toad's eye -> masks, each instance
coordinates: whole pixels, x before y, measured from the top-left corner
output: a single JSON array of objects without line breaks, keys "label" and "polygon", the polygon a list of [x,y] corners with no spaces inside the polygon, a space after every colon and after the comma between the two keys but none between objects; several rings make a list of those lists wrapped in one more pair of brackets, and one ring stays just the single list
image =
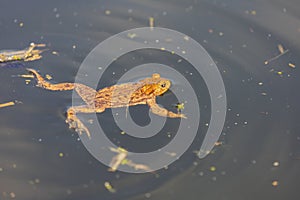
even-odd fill
[{"label": "toad's eye", "polygon": [[161,85],[162,88],[166,87],[166,83],[164,83],[162,84]]}]

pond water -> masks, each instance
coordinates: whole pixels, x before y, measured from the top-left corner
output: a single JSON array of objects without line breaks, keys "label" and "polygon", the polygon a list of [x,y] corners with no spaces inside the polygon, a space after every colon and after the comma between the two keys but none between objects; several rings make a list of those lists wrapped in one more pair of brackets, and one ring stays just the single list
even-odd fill
[{"label": "pond water", "polygon": [[[126,199],[130,200],[149,199],[216,199],[220,200],[245,199],[300,199],[300,193],[297,187],[300,183],[300,127],[298,123],[298,116],[300,109],[299,80],[300,20],[300,3],[295,0],[238,1],[204,0],[151,0],[147,1],[127,0],[105,1],[38,1],[34,0],[22,1],[1,0],[0,6],[0,49],[22,49],[27,47],[30,42],[45,43],[48,50],[42,54],[44,58],[31,62],[6,63],[1,65],[0,82],[0,103],[16,101],[16,105],[0,109],[0,199],[73,199]],[[202,79],[194,73],[191,65],[178,57],[156,50],[143,50],[126,54],[115,61],[100,80],[98,88],[116,84],[127,68],[153,61],[177,68],[190,82],[199,97],[201,112],[200,127],[195,140],[188,150],[175,162],[165,168],[152,173],[134,174],[117,171],[113,173],[107,171],[107,167],[92,156],[82,143],[77,133],[65,123],[66,111],[72,104],[72,91],[53,92],[36,87],[36,81],[32,79],[28,83],[17,75],[28,74],[26,68],[35,68],[43,75],[49,74],[53,78],[50,82],[74,82],[78,69],[85,58],[95,46],[109,37],[130,29],[149,26],[149,17],[153,17],[155,26],[172,29],[186,34],[202,45],[214,60],[222,76],[226,90],[227,102],[227,114],[225,124],[219,141],[222,145],[217,145],[209,155],[202,159],[198,158],[194,151],[199,150],[210,118],[210,103],[208,91]],[[113,120],[110,109],[96,116],[116,146],[126,143],[127,149],[139,152],[146,152],[160,148],[171,141],[178,127],[179,120],[170,120],[164,128],[164,132],[142,143],[142,141],[123,136]],[[148,111],[148,106],[129,107],[130,113],[137,124],[146,126],[149,122],[149,117],[143,118]],[[171,92],[157,98],[158,102],[168,108],[176,111],[172,105],[178,101]],[[112,192],[103,185],[108,181],[116,191]],[[182,82],[172,79],[174,87],[180,88]],[[188,105],[183,113],[189,112]]]}]

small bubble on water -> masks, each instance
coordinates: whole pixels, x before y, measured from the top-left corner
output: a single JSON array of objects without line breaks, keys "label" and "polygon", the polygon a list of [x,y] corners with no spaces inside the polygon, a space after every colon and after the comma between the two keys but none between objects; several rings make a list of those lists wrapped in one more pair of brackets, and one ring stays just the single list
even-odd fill
[{"label": "small bubble on water", "polygon": [[151,197],[151,193],[146,193],[145,196],[146,198],[150,198]]},{"label": "small bubble on water", "polygon": [[276,167],[280,166],[279,165],[279,163],[280,162],[277,161],[273,162],[273,166]]}]

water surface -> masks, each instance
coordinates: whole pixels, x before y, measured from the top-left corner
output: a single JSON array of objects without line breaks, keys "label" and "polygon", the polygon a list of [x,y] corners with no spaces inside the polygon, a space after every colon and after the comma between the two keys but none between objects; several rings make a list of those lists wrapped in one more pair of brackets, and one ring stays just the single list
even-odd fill
[{"label": "water surface", "polygon": [[[297,188],[299,184],[300,154],[300,139],[298,119],[300,97],[298,93],[299,79],[300,20],[299,15],[300,4],[296,0],[282,1],[206,1],[194,0],[180,1],[176,0],[150,1],[119,0],[115,1],[38,1],[30,0],[25,2],[2,0],[0,16],[0,49],[23,49],[32,41],[47,44],[49,49],[41,60],[26,63],[16,66],[1,66],[0,102],[15,100],[23,102],[0,110],[0,199],[74,199],[219,199],[299,199],[300,194]],[[192,152],[200,146],[209,116],[209,109],[204,110],[200,129],[197,138],[189,149],[178,161],[154,174],[128,174],[120,172],[113,173],[107,172],[107,168],[91,156],[78,138],[77,133],[65,124],[65,111],[71,104],[71,91],[57,92],[47,91],[36,87],[33,80],[26,86],[25,80],[15,75],[26,73],[25,67],[38,69],[43,75],[50,74],[55,82],[74,81],[78,68],[85,57],[96,45],[110,36],[129,29],[148,26],[148,17],[154,17],[156,26],[173,29],[189,35],[205,47],[217,64],[224,80],[228,101],[228,109],[226,121],[220,140],[224,144],[216,147],[210,155],[201,160]],[[130,67],[150,57],[172,65],[172,60],[156,51],[147,51],[130,54],[119,59],[101,81],[102,87],[114,84],[123,73],[122,66]],[[174,67],[188,69],[186,76],[200,93],[203,108],[209,105],[206,88],[199,77],[189,76],[189,64],[184,62]],[[158,140],[154,139],[148,142],[148,147],[160,146],[169,142],[171,138],[161,135]],[[290,51],[266,65],[265,61],[279,54],[278,44]],[[117,143],[120,139],[119,130],[112,128],[110,138]],[[103,184],[108,180],[118,192],[113,194],[106,190]],[[108,112],[99,115],[99,119],[108,124],[112,122]],[[146,106],[139,109],[132,108],[131,112],[142,116],[147,110]],[[167,106],[172,99],[170,94],[160,98],[161,103]],[[138,148],[143,146],[133,141],[129,141]],[[296,68],[288,67],[289,63],[295,64]],[[274,181],[278,181],[279,186],[273,187]],[[59,55],[53,55],[51,51],[57,51]],[[274,166],[274,162],[279,162],[279,166]],[[175,86],[181,84],[175,80]],[[132,61],[132,56],[138,59]]]}]

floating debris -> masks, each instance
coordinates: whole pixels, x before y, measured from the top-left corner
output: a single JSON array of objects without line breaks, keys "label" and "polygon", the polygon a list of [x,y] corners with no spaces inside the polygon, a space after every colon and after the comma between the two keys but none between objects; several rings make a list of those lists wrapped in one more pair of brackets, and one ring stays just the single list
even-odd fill
[{"label": "floating debris", "polygon": [[130,160],[127,160],[127,162],[125,164],[131,167],[132,167],[136,170],[153,171],[151,170],[152,169],[147,166],[143,164],[139,164],[135,163]]},{"label": "floating debris", "polygon": [[114,172],[118,169],[119,166],[122,162],[127,156],[128,154],[127,150],[124,149],[120,147],[117,149],[111,147],[110,149],[113,153],[114,152],[118,153],[118,155],[114,156],[111,161],[109,165],[111,167],[107,170],[109,171]]},{"label": "floating debris", "polygon": [[154,18],[153,17],[149,17],[149,25],[152,29],[154,26]]},{"label": "floating debris", "polygon": [[285,50],[284,49],[282,45],[280,44],[277,46],[280,53],[283,54]]},{"label": "floating debris", "polygon": [[127,133],[125,131],[121,131],[120,133],[121,135],[125,135]]},{"label": "floating debris", "polygon": [[109,10],[105,10],[105,14],[108,15],[112,14],[111,13],[111,11]]},{"label": "floating debris", "polygon": [[110,147],[112,148],[109,149],[113,152],[115,152],[119,154],[115,156],[114,156],[111,161],[109,165],[111,167],[107,170],[114,173],[118,168],[121,165],[126,165],[132,167],[136,170],[138,170],[151,171],[151,170],[148,166],[141,164],[134,163],[133,161],[126,159],[127,155],[128,155],[128,151],[123,148],[119,147],[118,149]]},{"label": "floating debris", "polygon": [[55,55],[59,55],[59,53],[55,51],[52,51],[52,54]]},{"label": "floating debris", "polygon": [[247,14],[254,15],[254,16],[258,13],[254,10],[249,10],[251,11],[247,10],[244,12]]},{"label": "floating debris", "polygon": [[169,132],[167,132],[167,137],[170,138],[172,137],[172,134]]},{"label": "floating debris", "polygon": [[184,108],[185,103],[178,103],[174,106],[177,108],[177,112],[180,113]]},{"label": "floating debris", "polygon": [[177,153],[173,152],[166,152],[164,153],[172,157],[178,156],[177,155]]},{"label": "floating debris", "polygon": [[279,58],[281,56],[285,54],[290,50],[286,49],[286,51],[280,43],[277,47],[280,53],[280,54],[265,61],[264,64],[266,65],[270,63],[270,62],[275,60]]},{"label": "floating debris", "polygon": [[104,186],[109,192],[114,193],[116,192],[116,189],[114,189],[110,182],[106,181],[105,183],[104,181]]},{"label": "floating debris", "polygon": [[215,146],[221,146],[223,143],[224,142],[215,142]]},{"label": "floating debris", "polygon": [[10,198],[12,199],[16,198],[16,196],[14,192],[10,192]]},{"label": "floating debris", "polygon": [[0,108],[11,106],[15,105],[15,102],[12,101],[10,102],[0,104]]},{"label": "floating debris", "polygon": [[32,81],[30,79],[26,79],[25,82],[26,86],[27,85]]},{"label": "floating debris", "polygon": [[39,184],[40,182],[41,181],[37,178],[33,180],[29,180],[28,183],[31,185]]},{"label": "floating debris", "polygon": [[273,181],[272,182],[272,186],[277,187],[279,184],[280,183],[276,180],[275,180]]},{"label": "floating debris", "polygon": [[43,56],[39,55],[45,50],[34,49],[37,47],[44,47],[47,45],[43,44],[39,44],[31,43],[29,47],[23,50],[19,50],[15,51],[13,50],[9,50],[5,51],[5,50],[0,52],[0,63],[15,61],[22,61],[20,60],[27,61],[32,61],[40,59]]},{"label": "floating debris", "polygon": [[34,78],[34,75],[32,74],[25,74],[23,75],[18,75],[18,77],[27,78]]},{"label": "floating debris", "polygon": [[276,162],[273,162],[273,166],[276,167],[278,167],[280,165],[278,161],[274,161]]},{"label": "floating debris", "polygon": [[131,39],[135,38],[137,35],[136,33],[128,33],[127,36],[128,37]]},{"label": "floating debris", "polygon": [[202,155],[207,155],[211,153],[211,151],[207,151],[209,150],[205,151],[201,150],[203,149],[198,149],[200,150],[196,150],[192,152],[196,154],[196,156],[199,156],[197,157],[202,158]]},{"label": "floating debris", "polygon": [[151,193],[146,193],[145,196],[146,198],[150,198],[151,197]]},{"label": "floating debris", "polygon": [[184,36],[184,40],[189,41],[189,37],[188,36]]},{"label": "floating debris", "polygon": [[90,124],[93,124],[94,122],[94,120],[93,119],[89,119],[87,122]]},{"label": "floating debris", "polygon": [[291,63],[288,63],[288,66],[292,68],[296,68],[295,64]]},{"label": "floating debris", "polygon": [[208,169],[212,172],[216,171],[216,167],[214,166],[212,166]]},{"label": "floating debris", "polygon": [[46,79],[51,80],[52,78],[52,76],[48,74],[45,75]]}]

